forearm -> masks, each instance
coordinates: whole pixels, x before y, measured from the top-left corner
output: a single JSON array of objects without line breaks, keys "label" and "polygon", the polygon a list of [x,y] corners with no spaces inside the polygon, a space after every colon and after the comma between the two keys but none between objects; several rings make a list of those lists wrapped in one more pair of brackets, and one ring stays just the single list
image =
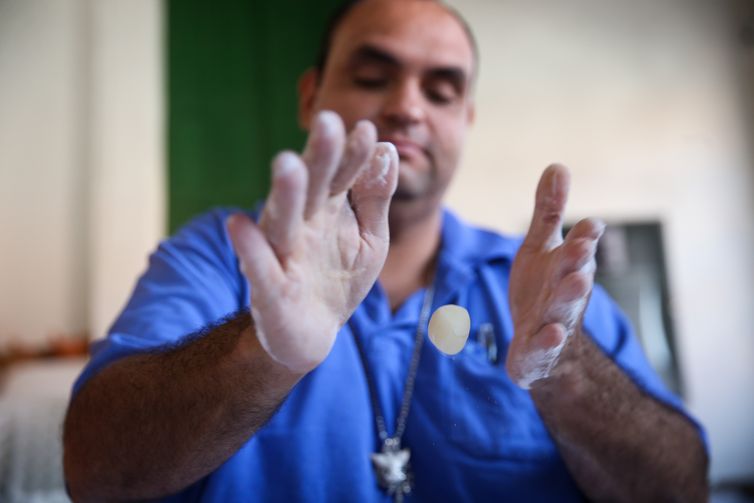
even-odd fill
[{"label": "forearm", "polygon": [[690,422],[673,410],[641,392],[630,379],[583,334],[578,331],[570,339],[552,376],[536,383],[532,388],[532,396],[544,421],[552,434],[571,473],[589,498],[600,501],[707,501],[707,458],[697,431]]},{"label": "forearm", "polygon": [[151,498],[176,492],[204,476],[225,461],[270,418],[299,378],[269,358],[254,335],[250,317],[247,312],[211,330],[208,334],[174,350],[159,353],[127,357],[106,368],[88,382],[71,403],[64,427],[64,465],[67,483],[75,500],[94,501]]}]

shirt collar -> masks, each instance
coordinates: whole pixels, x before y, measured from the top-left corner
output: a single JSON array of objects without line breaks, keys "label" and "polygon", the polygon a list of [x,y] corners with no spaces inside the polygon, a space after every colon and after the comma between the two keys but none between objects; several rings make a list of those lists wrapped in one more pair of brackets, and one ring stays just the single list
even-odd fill
[{"label": "shirt collar", "polygon": [[444,208],[441,238],[441,246],[438,258],[436,277],[436,296],[441,303],[448,303],[457,292],[470,282],[474,276],[476,268],[494,261],[507,261],[512,262],[519,247],[522,239],[504,236],[498,233],[468,225],[449,210]]},{"label": "shirt collar", "polygon": [[473,267],[482,263],[499,260],[513,260],[523,238],[508,236],[489,230],[472,226],[464,222],[446,207],[443,211],[442,240],[439,261],[453,267]]}]

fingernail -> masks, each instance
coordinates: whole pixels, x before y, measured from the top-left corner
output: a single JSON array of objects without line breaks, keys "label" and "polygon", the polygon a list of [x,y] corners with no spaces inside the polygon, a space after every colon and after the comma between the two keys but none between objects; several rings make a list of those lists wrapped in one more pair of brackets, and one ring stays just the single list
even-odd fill
[{"label": "fingernail", "polygon": [[556,195],[558,190],[558,182],[559,172],[555,169],[552,175],[551,180],[550,191],[552,195]]},{"label": "fingernail", "polygon": [[595,219],[595,224],[597,227],[598,239],[603,235],[605,231],[607,226],[605,222],[600,219]]}]

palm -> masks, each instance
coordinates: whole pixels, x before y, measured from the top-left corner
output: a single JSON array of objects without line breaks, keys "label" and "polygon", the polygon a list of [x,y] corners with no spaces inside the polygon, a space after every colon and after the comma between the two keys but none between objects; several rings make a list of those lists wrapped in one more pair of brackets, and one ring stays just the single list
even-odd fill
[{"label": "palm", "polygon": [[527,332],[534,331],[537,320],[545,320],[545,307],[551,303],[553,291],[556,286],[553,271],[555,264],[558,250],[539,250],[522,248],[517,255],[511,274],[510,287],[512,312],[515,320],[520,320],[520,328],[528,327]]},{"label": "palm", "polygon": [[573,333],[581,319],[592,287],[596,244],[603,231],[603,224],[592,220],[581,220],[569,233],[564,241],[562,237],[562,217],[568,193],[569,176],[565,167],[553,165],[545,171],[538,186],[535,211],[530,229],[513,265],[510,280],[510,304],[515,333],[508,353],[506,366],[513,380],[526,389],[535,381],[549,376],[569,336]]},{"label": "palm", "polygon": [[[255,295],[254,304],[266,303],[270,313],[275,312],[273,319],[291,318],[291,323],[298,321],[310,324],[313,319],[326,319],[334,313],[350,313],[364,296],[376,277],[387,250],[387,243],[372,239],[370,243],[360,235],[358,224],[352,212],[344,208],[335,215],[319,215],[303,229],[299,240],[282,266],[283,274]],[[293,305],[297,306],[294,317],[288,311]]]},{"label": "palm", "polygon": [[256,332],[263,346],[274,359],[296,372],[306,372],[320,363],[329,353],[338,330],[365,296],[377,277],[386,257],[388,248],[387,209],[397,181],[397,155],[390,145],[376,144],[374,127],[367,123],[359,124],[350,135],[347,147],[342,126],[333,113],[328,120],[318,120],[302,158],[290,153],[280,154],[274,163],[273,185],[258,227],[249,220],[236,219],[229,227],[240,260],[252,285],[251,303]]}]

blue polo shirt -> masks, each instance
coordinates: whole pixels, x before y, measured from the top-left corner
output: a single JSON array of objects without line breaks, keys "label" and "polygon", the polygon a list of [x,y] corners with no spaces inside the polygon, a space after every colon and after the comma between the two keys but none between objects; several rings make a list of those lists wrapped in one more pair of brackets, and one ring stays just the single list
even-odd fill
[{"label": "blue polo shirt", "polygon": [[[511,265],[521,241],[467,225],[445,210],[433,310],[449,302],[466,307],[471,315],[471,335],[465,348],[453,358],[443,355],[430,344],[424,344],[403,443],[410,448],[415,490],[406,501],[583,501],[584,497],[569,474],[528,393],[514,385],[505,372],[504,359],[514,330],[508,306],[508,283]],[[394,429],[412,351],[424,290],[416,292],[394,313],[383,290],[377,282],[337,337],[331,353],[323,363],[300,381],[271,420],[214,472],[166,501],[333,501],[386,502],[391,501],[377,485],[369,456],[379,448],[367,383],[354,338],[361,340],[390,435]],[[241,273],[223,222],[231,210],[215,210],[196,219],[158,247],[130,300],[105,339],[93,344],[91,361],[74,386],[74,394],[96,371],[119,358],[175,342],[249,305],[250,288]],[[667,390],[646,359],[625,318],[601,288],[595,287],[584,321],[585,332],[643,391],[685,414],[678,399]],[[489,336],[493,337],[500,356],[495,362],[488,358]],[[482,344],[481,332],[487,333],[487,344]]]}]

